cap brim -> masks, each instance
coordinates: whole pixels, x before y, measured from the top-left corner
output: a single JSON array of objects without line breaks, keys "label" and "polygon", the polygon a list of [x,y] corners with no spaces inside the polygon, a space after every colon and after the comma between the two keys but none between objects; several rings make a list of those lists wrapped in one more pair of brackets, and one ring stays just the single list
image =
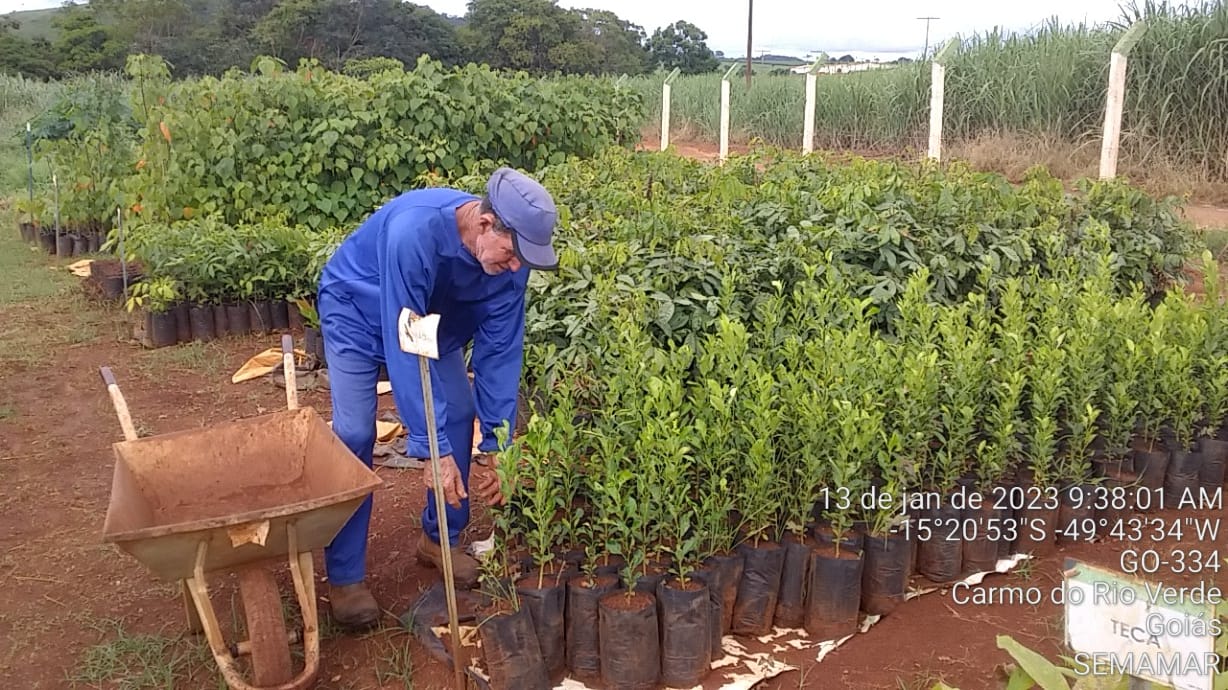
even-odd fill
[{"label": "cap brim", "polygon": [[521,263],[535,270],[553,271],[558,269],[558,258],[551,246],[532,243],[522,238],[519,233],[513,232],[513,248]]}]

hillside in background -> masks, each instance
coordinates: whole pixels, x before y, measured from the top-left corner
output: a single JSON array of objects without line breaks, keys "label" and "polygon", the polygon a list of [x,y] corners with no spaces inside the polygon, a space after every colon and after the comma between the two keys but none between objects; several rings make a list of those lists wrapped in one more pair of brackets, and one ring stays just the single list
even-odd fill
[{"label": "hillside in background", "polygon": [[[795,66],[808,63],[808,61],[794,56],[769,54],[752,57],[752,64],[763,64],[789,66]],[[740,56],[724,56],[720,58],[728,64],[734,62],[745,62],[745,55]]]},{"label": "hillside in background", "polygon": [[291,66],[310,58],[331,69],[367,69],[371,58],[389,58],[411,67],[424,54],[447,65],[484,64],[498,70],[521,71],[539,75],[645,74],[660,68],[691,74],[715,71],[719,65],[702,30],[683,19],[650,32],[611,11],[563,8],[554,0],[471,0],[463,17],[441,14],[424,5],[398,0],[131,0],[92,0],[75,6],[0,14],[0,73],[43,79],[56,79],[89,72],[122,70],[129,55],[152,54],[165,58],[175,78],[221,74],[230,68],[248,69],[256,57],[267,54]]},{"label": "hillside in background", "polygon": [[63,10],[58,8],[53,8],[12,12],[0,16],[4,18],[18,23],[17,35],[27,40],[44,39],[50,41],[55,37],[56,32],[51,23],[54,16]]}]

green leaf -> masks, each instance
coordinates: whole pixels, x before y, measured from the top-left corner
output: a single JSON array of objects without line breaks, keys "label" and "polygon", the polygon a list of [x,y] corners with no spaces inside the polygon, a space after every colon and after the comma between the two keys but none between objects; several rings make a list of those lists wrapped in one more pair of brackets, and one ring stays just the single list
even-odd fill
[{"label": "green leaf", "polygon": [[1005,690],[1029,690],[1037,684],[1028,673],[1020,667],[1013,668],[1008,680]]},{"label": "green leaf", "polygon": [[1008,635],[1000,635],[996,638],[998,647],[1008,652],[1036,683],[1044,690],[1070,690],[1070,686],[1057,666],[1038,653],[1025,647]]}]

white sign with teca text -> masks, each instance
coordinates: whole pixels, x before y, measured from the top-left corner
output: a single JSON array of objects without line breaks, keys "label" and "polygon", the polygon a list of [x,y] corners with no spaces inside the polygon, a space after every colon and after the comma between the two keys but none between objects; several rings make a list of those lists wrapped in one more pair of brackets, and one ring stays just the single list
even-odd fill
[{"label": "white sign with teca text", "polygon": [[1074,670],[1081,675],[1133,677],[1166,685],[1178,690],[1210,690],[1219,661],[1214,649],[1215,639],[1222,627],[1215,614],[1215,603],[1223,596],[1216,586],[1204,584],[1192,587],[1176,587],[1131,579],[1126,576],[1080,562],[1066,560],[1064,594],[1066,645],[1075,651]]}]

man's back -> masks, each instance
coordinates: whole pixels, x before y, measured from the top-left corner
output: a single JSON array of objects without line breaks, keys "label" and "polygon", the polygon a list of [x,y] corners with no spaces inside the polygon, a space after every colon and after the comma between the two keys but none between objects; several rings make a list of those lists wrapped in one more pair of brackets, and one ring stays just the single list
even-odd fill
[{"label": "man's back", "polygon": [[441,314],[439,333],[440,346],[458,346],[468,341],[482,322],[504,305],[518,300],[525,290],[529,271],[527,267],[493,276],[486,274],[481,265],[462,244],[456,220],[456,209],[466,203],[479,201],[478,197],[454,189],[439,188],[410,191],[397,197],[379,209],[340,245],[324,269],[319,291],[330,291],[350,301],[376,333],[382,330],[385,315],[381,306],[381,281],[385,279],[390,252],[401,266],[408,260],[413,268],[403,270],[424,273],[416,276],[394,276],[389,279],[415,281],[429,277],[427,310]]},{"label": "man's back", "polygon": [[410,191],[399,195],[378,209],[351,234],[337,249],[322,273],[320,288],[324,289],[336,283],[352,281],[371,283],[378,289],[381,257],[388,246],[386,236],[391,226],[394,232],[428,233],[428,237],[421,238],[421,246],[453,256],[461,246],[455,220],[455,209],[466,202],[478,200],[473,195],[453,189],[432,188]]}]

